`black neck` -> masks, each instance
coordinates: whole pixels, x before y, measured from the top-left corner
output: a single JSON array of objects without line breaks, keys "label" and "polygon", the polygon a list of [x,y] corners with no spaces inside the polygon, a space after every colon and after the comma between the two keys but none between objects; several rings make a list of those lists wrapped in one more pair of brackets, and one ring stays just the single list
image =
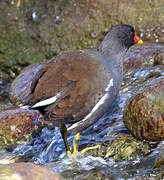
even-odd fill
[{"label": "black neck", "polygon": [[110,37],[105,37],[105,38],[102,42],[98,48],[98,50],[102,55],[107,56],[113,56],[117,57],[117,56],[121,57],[125,57],[124,56],[129,47],[124,46],[121,41],[122,40],[117,39],[117,41]]}]

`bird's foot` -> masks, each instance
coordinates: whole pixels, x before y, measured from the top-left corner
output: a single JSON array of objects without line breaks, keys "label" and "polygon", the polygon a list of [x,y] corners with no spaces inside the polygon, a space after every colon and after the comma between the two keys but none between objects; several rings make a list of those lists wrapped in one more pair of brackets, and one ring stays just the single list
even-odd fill
[{"label": "bird's foot", "polygon": [[82,154],[86,153],[91,150],[100,149],[101,148],[101,144],[100,146],[99,144],[94,146],[88,147],[87,147],[81,150],[80,153]]},{"label": "bird's foot", "polygon": [[79,147],[80,137],[80,133],[77,133],[74,138],[73,143],[72,151],[71,149],[70,151],[67,147],[68,150],[66,152],[67,156],[73,158],[77,158],[79,155],[78,149]]},{"label": "bird's foot", "polygon": [[70,157],[74,159],[78,159],[77,158],[82,156],[89,151],[95,150],[100,148],[101,146],[102,145],[97,145],[89,147],[87,147],[81,150],[82,151],[77,150],[79,149],[80,137],[80,133],[77,133],[74,138],[73,143],[72,151],[69,150],[66,152],[68,157]]}]

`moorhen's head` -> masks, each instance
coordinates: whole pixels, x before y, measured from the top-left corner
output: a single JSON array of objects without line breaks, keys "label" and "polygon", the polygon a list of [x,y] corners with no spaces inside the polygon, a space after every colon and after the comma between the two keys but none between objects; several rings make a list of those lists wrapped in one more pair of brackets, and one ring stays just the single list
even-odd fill
[{"label": "moorhen's head", "polygon": [[132,45],[137,44],[142,44],[143,42],[135,33],[135,32],[134,28],[130,25],[126,24],[118,24],[120,25],[112,26],[109,30],[109,31],[106,35],[104,39],[98,49],[99,49],[100,52],[103,52],[103,54],[107,54],[105,53],[108,52],[108,54],[116,53],[116,54],[120,52],[125,51],[126,52]]}]

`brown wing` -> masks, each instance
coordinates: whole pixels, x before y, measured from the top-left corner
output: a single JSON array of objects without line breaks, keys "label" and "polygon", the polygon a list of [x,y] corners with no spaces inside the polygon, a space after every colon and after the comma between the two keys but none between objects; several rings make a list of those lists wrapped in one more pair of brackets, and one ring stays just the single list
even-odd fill
[{"label": "brown wing", "polygon": [[49,118],[53,121],[60,123],[69,123],[80,120],[89,113],[94,106],[103,95],[104,93],[107,82],[107,78],[100,63],[91,57],[87,52],[83,51],[68,51],[59,55],[47,65],[47,70],[39,80],[35,89],[34,93],[34,97],[36,101],[48,98],[54,96],[64,88],[70,85],[70,83],[74,82],[74,85],[69,87],[69,89],[65,92],[63,96],[58,103],[54,105],[50,105],[47,109],[47,114]]}]

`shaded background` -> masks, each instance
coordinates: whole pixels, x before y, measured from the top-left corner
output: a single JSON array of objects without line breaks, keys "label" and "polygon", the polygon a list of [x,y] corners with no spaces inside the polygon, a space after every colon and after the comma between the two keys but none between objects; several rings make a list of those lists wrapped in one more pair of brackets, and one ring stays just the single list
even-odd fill
[{"label": "shaded background", "polygon": [[64,50],[73,49],[78,49],[95,48],[103,37],[110,26],[119,23],[125,23],[132,24],[135,28],[138,34],[140,34],[144,40],[164,43],[164,4],[163,0],[116,0],[45,0],[6,0],[4,1],[0,1],[0,79],[10,80],[16,77],[23,67],[36,62],[41,62],[48,59]]}]

